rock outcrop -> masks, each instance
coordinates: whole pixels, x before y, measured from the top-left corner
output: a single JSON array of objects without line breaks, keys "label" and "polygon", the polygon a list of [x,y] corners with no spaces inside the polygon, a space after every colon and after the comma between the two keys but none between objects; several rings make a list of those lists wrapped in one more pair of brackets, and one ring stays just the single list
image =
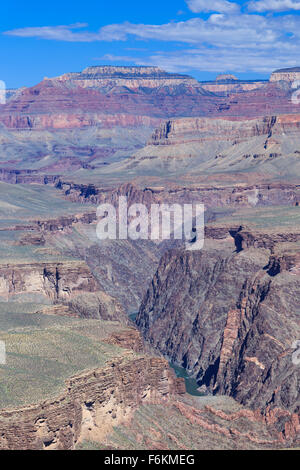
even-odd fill
[{"label": "rock outcrop", "polygon": [[162,126],[154,132],[149,144],[156,145],[170,145],[183,142],[188,143],[189,139],[199,141],[208,141],[213,139],[234,141],[264,135],[268,135],[272,132],[279,131],[293,129],[299,129],[300,125],[300,116],[281,116],[278,118],[275,116],[266,117],[246,120],[229,118],[225,119],[191,118],[186,118],[168,121],[162,124]]},{"label": "rock outcrop", "polygon": [[295,206],[299,204],[300,200],[300,188],[298,184],[282,183],[233,184],[232,186],[225,185],[221,186],[221,177],[218,185],[214,184],[210,185],[207,182],[200,185],[195,184],[184,186],[171,184],[164,187],[140,187],[130,183],[124,184],[114,189],[97,187],[93,185],[75,184],[68,182],[62,182],[59,186],[64,193],[66,197],[72,201],[85,202],[91,202],[95,204],[110,202],[117,207],[119,196],[127,196],[129,206],[134,203],[144,203],[147,207],[151,204],[166,202],[167,203],[203,203],[207,208],[226,207],[244,207],[286,205]]},{"label": "rock outcrop", "polygon": [[[197,379],[200,386],[205,386],[210,393],[230,395],[242,404],[266,414],[272,409],[279,408],[290,418],[294,414],[299,420],[299,368],[293,360],[294,344],[300,334],[298,317],[300,300],[299,277],[299,246],[289,248],[289,243],[276,245],[276,255],[263,248],[249,248],[236,253],[223,241],[219,248],[215,240],[213,250],[208,240],[207,247],[201,252],[169,252],[162,259],[159,268],[145,297],[137,318],[137,323],[145,339],[166,357],[191,371]],[[277,421],[277,428],[284,433],[286,419]]]},{"label": "rock outcrop", "polygon": [[[209,174],[216,173],[220,174],[252,172],[256,174],[262,174],[265,182],[278,177],[279,168],[281,176],[297,175],[300,170],[299,150],[300,146],[300,114],[283,114],[278,115],[244,119],[235,117],[209,118],[186,118],[167,120],[160,127],[156,129],[147,145],[126,161],[120,163],[120,168],[126,169],[139,174],[177,173],[184,175],[196,174],[200,175],[204,173]],[[293,173],[289,171],[293,165]]]},{"label": "rock outcrop", "polygon": [[270,79],[271,82],[277,82],[281,81],[288,82],[293,82],[299,80],[300,80],[300,67],[295,67],[293,68],[289,68],[277,70],[272,73]]},{"label": "rock outcrop", "polygon": [[229,74],[222,74],[217,76],[215,81],[200,82],[203,89],[208,91],[214,93],[225,96],[229,94],[239,93],[247,91],[255,90],[259,88],[267,85],[268,81],[266,80],[240,80],[233,75]]},{"label": "rock outcrop", "polygon": [[[8,225],[1,228],[0,231],[20,231],[33,232],[32,235],[42,236],[43,234],[51,232],[63,231],[77,224],[90,224],[95,223],[97,219],[96,212],[90,212],[79,214],[62,216],[52,219],[47,219],[31,220],[26,223],[22,224],[12,225],[8,224]],[[22,244],[26,244],[24,241]],[[27,237],[28,241],[30,239]]]},{"label": "rock outcrop", "polygon": [[[47,304],[53,304],[58,306],[58,313],[67,309],[67,315],[73,315],[85,318],[100,318],[104,320],[116,320],[127,324],[127,317],[123,308],[118,301],[103,290],[85,262],[80,260],[68,260],[59,262],[21,262],[16,261],[9,264],[1,263],[0,268],[0,295],[1,301],[28,301],[39,302]],[[52,313],[56,314],[55,309]]]},{"label": "rock outcrop", "polygon": [[59,180],[59,176],[53,175],[46,176],[40,173],[36,170],[17,170],[2,168],[0,168],[0,181],[2,181],[11,184],[56,184]]},{"label": "rock outcrop", "polygon": [[0,424],[1,428],[0,449],[28,450],[57,449],[69,450],[74,448],[77,443],[85,439],[103,440],[106,434],[115,426],[129,420],[134,410],[142,403],[160,403],[167,402],[172,396],[183,392],[181,380],[177,379],[165,360],[157,358],[151,358],[143,356],[137,357],[128,350],[122,358],[112,362],[103,368],[85,372],[72,378],[66,382],[65,392],[55,399],[22,408],[0,411]]},{"label": "rock outcrop", "polygon": [[66,82],[70,87],[75,86],[79,86],[83,88],[97,88],[112,89],[115,87],[125,87],[130,90],[131,89],[136,90],[140,88],[148,88],[152,89],[160,87],[169,87],[183,85],[201,88],[199,83],[191,77],[186,75],[174,74],[166,72],[158,67],[146,66],[91,66],[78,73],[68,73],[50,80]]},{"label": "rock outcrop", "polygon": [[9,264],[0,264],[0,296],[7,301],[12,296],[17,296],[21,294],[40,294],[46,297],[52,301],[67,300],[73,295],[79,294],[85,292],[97,292],[97,284],[85,262],[75,260],[75,261],[34,263],[22,263],[18,262]]}]

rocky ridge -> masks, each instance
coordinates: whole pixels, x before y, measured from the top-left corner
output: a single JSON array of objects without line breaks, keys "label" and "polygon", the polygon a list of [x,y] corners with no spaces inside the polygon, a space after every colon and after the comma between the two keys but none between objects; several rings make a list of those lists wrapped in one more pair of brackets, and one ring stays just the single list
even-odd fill
[{"label": "rocky ridge", "polygon": [[[143,342],[134,329],[119,332],[117,324],[103,342],[108,345],[130,349],[104,367],[92,368],[67,380],[65,391],[54,399],[0,412],[2,448],[69,449],[92,439],[114,448],[113,426],[117,425],[147,448],[192,446],[201,447],[206,438],[212,446],[264,448],[299,444],[299,372],[293,363],[294,343],[299,337],[299,236],[297,211],[300,201],[298,176],[299,148],[299,109],[291,100],[290,76],[284,71],[282,79],[259,84],[242,84],[230,76],[217,78],[220,96],[214,95],[189,77],[166,73],[156,68],[92,67],[80,73],[45,80],[35,87],[17,92],[1,110],[1,179],[25,193],[19,205],[13,195],[1,201],[1,239],[0,294],[6,305],[15,301],[40,302],[38,321],[42,323],[48,315],[56,318],[90,317],[129,323],[126,313],[135,313],[144,297],[138,316],[138,324],[152,351],[185,367],[196,377],[202,390],[211,395],[198,402],[187,402],[181,380],[177,381],[164,359],[150,357],[144,353]],[[85,204],[113,203],[116,207],[120,195],[126,195],[129,203],[203,202],[207,207],[206,245],[202,252],[188,252],[178,248],[167,251],[171,246],[125,242],[98,245],[95,234],[95,213],[90,209],[70,212],[69,201]],[[191,427],[200,438],[186,442],[176,427],[170,426],[167,438],[162,424],[156,427],[162,411],[188,431]],[[38,182],[40,191],[51,188],[48,206],[31,193],[26,196],[26,188]],[[154,419],[143,429],[144,412],[152,407]],[[47,215],[47,208],[65,203],[66,210]],[[36,202],[29,215],[25,197]],[[154,133],[146,148],[141,148],[155,127]],[[214,402],[220,395],[226,395],[229,401]],[[111,173],[103,165],[113,163]],[[281,225],[271,226],[276,216]]]},{"label": "rocky ridge", "polygon": [[1,431],[0,444],[0,449],[29,449],[33,450],[52,449],[74,449],[75,445],[84,439],[94,438],[99,441],[104,439],[106,434],[116,425],[128,421],[136,408],[142,403],[161,403],[166,402],[174,395],[183,393],[183,387],[181,382],[169,368],[165,360],[141,355],[138,357],[128,350],[123,352],[121,357],[117,358],[101,368],[83,372],[66,381],[65,391],[55,399],[50,399],[37,404],[14,409],[0,410]]},{"label": "rocky ridge", "polygon": [[[75,171],[87,170],[87,176],[94,170],[131,156],[144,145],[150,133],[164,121],[176,118],[189,117],[216,119],[223,118],[257,118],[275,116],[282,114],[299,114],[299,104],[292,101],[293,90],[286,80],[283,86],[281,81],[244,83],[229,77],[219,77],[215,85],[201,83],[188,76],[168,73],[155,67],[123,67],[95,66],[78,73],[68,73],[56,78],[48,78],[33,87],[21,89],[10,96],[5,105],[1,105],[0,156],[4,168],[25,171],[35,171],[43,177],[47,174],[51,175],[70,170]],[[210,86],[216,87],[212,93]]]},{"label": "rocky ridge", "polygon": [[[162,259],[159,268],[145,297],[137,318],[137,325],[148,342],[170,360],[186,368],[197,377],[199,386],[213,394],[229,395],[242,404],[254,410],[258,409],[265,417],[271,410],[280,409],[286,419],[278,419],[276,426],[284,435],[286,423],[290,420],[299,421],[299,367],[292,361],[293,345],[299,336],[299,280],[299,244],[277,242],[270,247],[258,248],[257,243],[234,252],[234,246],[225,238],[219,242],[207,240],[203,252],[170,251]],[[298,436],[299,428],[297,424],[294,433],[294,439]]]},{"label": "rocky ridge", "polygon": [[106,88],[110,89],[116,87],[124,87],[135,90],[142,87],[151,89],[164,86],[166,87],[183,85],[196,87],[200,87],[199,83],[191,77],[186,75],[174,74],[166,72],[158,67],[122,66],[91,66],[78,73],[68,73],[50,80],[55,81],[61,81],[65,82],[70,86],[79,86],[83,88]]},{"label": "rocky ridge", "polygon": [[272,73],[270,79],[271,82],[277,82],[281,81],[288,82],[293,82],[299,80],[300,80],[300,68],[298,67],[293,67],[295,68],[290,68],[277,70]]},{"label": "rocky ridge", "polygon": [[[297,175],[299,171],[299,163],[298,158],[300,151],[299,127],[300,123],[299,115],[283,115],[246,119],[227,117],[217,119],[199,118],[185,118],[170,120],[163,123],[153,134],[147,145],[130,158],[118,164],[119,169],[129,170],[134,174],[156,174],[160,172],[183,175],[194,174],[229,173],[250,171],[263,174],[266,182],[265,172],[271,178],[276,178],[280,170],[281,177],[286,176]],[[289,171],[293,166],[293,173]]]}]

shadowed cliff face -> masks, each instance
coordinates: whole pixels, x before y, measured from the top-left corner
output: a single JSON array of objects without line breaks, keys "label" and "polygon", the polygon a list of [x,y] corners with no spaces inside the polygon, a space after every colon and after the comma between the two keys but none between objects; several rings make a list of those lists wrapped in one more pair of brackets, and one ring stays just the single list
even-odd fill
[{"label": "shadowed cliff face", "polygon": [[[270,258],[270,250],[249,248],[238,253],[223,246],[221,250],[208,248],[202,252],[171,252],[165,255],[145,297],[137,318],[137,324],[147,341],[167,357],[190,370],[210,392],[229,395],[251,408],[265,410],[269,407],[280,407],[294,413],[298,411],[300,398],[299,391],[300,369],[292,361],[293,343],[300,336],[299,321],[300,290],[299,285],[299,249],[285,256],[284,250]],[[274,256],[282,269],[271,269],[275,262]]]}]

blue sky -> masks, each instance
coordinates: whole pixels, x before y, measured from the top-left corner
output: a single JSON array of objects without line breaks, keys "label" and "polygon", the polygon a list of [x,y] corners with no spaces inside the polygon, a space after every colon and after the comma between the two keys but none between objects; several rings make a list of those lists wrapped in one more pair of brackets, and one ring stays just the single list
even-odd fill
[{"label": "blue sky", "polygon": [[219,73],[233,73],[242,78],[265,78],[276,68],[300,66],[300,0],[251,0],[247,1],[211,0],[152,0],[147,2],[111,0],[60,1],[44,2],[34,0],[29,2],[11,1],[1,5],[0,62],[0,79],[6,82],[7,87],[29,86],[38,83],[45,76],[52,77],[71,71],[79,71],[89,65],[105,64],[130,65],[157,65],[167,70],[190,74],[201,80],[212,79]]}]

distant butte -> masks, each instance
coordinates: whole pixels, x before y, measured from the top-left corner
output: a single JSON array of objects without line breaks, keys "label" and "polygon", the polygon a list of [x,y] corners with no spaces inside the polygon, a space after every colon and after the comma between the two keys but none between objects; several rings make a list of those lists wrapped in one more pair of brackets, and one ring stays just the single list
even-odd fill
[{"label": "distant butte", "polygon": [[225,82],[232,81],[239,81],[239,80],[236,76],[229,74],[221,74],[216,77],[216,81],[224,81],[222,82],[227,81]]},{"label": "distant butte", "polygon": [[281,81],[292,82],[298,80],[300,80],[300,67],[293,67],[295,68],[280,69],[275,71],[271,74],[270,81],[273,82]]}]

